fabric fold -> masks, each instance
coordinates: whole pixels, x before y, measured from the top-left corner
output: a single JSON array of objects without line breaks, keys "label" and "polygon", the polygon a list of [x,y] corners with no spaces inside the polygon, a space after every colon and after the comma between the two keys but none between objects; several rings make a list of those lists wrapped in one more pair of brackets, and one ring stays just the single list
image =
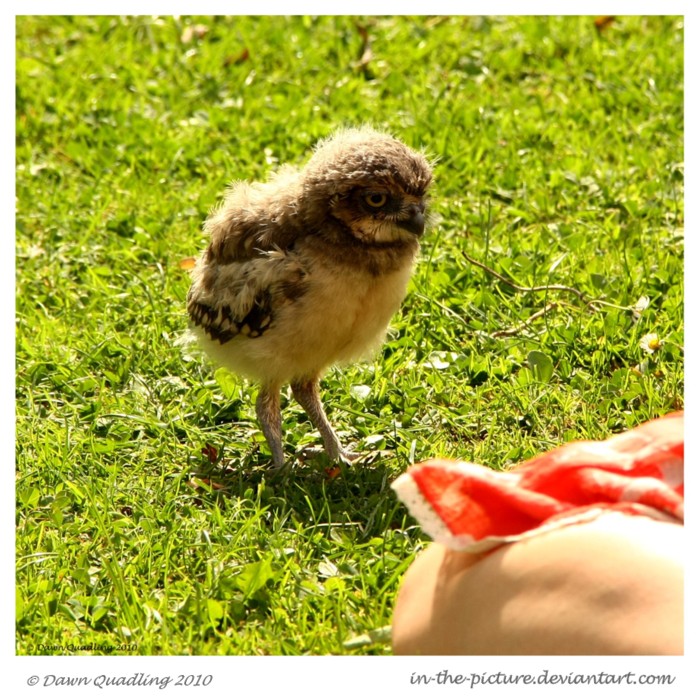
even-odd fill
[{"label": "fabric fold", "polygon": [[684,446],[683,413],[678,411],[602,441],[581,441],[569,443],[533,458],[507,472],[500,472],[483,466],[455,460],[432,459],[413,466],[393,483],[392,487],[427,534],[452,549],[480,552],[555,528],[592,519],[605,512],[615,511],[682,523],[684,515]]}]

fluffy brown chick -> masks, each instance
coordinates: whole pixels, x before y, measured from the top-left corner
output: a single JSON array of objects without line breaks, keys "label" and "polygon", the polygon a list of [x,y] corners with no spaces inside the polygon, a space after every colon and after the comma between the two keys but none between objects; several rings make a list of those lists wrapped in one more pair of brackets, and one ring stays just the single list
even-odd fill
[{"label": "fluffy brown chick", "polygon": [[368,355],[382,343],[389,321],[404,297],[425,224],[426,193],[433,177],[429,160],[390,135],[368,128],[346,129],[319,143],[303,169],[284,166],[265,183],[234,183],[221,206],[210,215],[203,228],[210,237],[209,244],[196,263],[186,303],[193,329],[208,355],[218,363],[261,384],[255,410],[277,469],[284,465],[279,391],[287,383],[321,436],[329,458],[349,461],[358,456],[343,449],[326,416],[319,396],[319,380],[328,366],[347,363]]}]

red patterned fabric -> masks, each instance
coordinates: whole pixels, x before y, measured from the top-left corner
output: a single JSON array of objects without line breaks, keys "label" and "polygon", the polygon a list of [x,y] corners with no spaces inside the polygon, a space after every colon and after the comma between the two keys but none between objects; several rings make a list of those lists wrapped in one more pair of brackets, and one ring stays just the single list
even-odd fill
[{"label": "red patterned fabric", "polygon": [[572,442],[529,460],[509,472],[498,472],[479,465],[443,459],[434,459],[413,466],[392,485],[424,530],[436,540],[454,549],[469,551],[482,551],[563,525],[589,520],[611,510],[683,523],[683,469],[684,453],[683,412],[657,419],[601,442],[589,441]]}]

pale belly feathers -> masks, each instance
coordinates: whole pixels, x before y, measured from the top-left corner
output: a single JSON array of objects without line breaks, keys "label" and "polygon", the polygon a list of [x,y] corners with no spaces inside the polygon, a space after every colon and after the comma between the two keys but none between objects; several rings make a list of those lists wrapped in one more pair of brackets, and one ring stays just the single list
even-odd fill
[{"label": "pale belly feathers", "polygon": [[398,270],[377,277],[360,270],[326,268],[314,271],[310,276],[308,289],[301,297],[275,311],[272,325],[268,331],[255,339],[240,335],[223,344],[211,340],[201,330],[195,329],[203,348],[214,361],[241,375],[271,384],[281,384],[296,380],[317,377],[329,366],[343,364],[366,357],[376,350],[383,340],[390,320],[404,298],[413,265],[411,260]]}]

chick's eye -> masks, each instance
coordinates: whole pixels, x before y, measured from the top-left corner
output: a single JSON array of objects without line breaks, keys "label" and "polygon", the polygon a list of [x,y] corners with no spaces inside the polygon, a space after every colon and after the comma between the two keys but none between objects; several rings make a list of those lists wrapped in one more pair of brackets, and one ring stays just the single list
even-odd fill
[{"label": "chick's eye", "polygon": [[374,208],[379,208],[385,205],[387,201],[387,197],[386,194],[380,193],[371,193],[365,196],[365,202],[370,206]]}]

